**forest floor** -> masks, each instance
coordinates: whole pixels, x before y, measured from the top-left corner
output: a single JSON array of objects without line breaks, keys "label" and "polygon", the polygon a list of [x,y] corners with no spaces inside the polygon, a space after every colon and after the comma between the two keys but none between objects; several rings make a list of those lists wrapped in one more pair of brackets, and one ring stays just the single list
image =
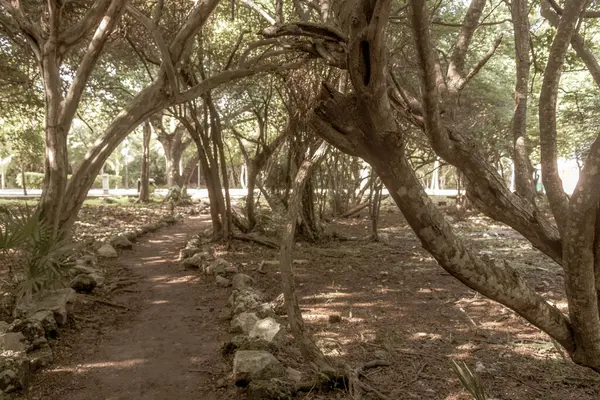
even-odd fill
[{"label": "forest floor", "polygon": [[[429,399],[462,400],[469,399],[451,368],[451,360],[463,361],[480,376],[489,399],[589,400],[600,398],[600,376],[567,360],[549,337],[506,308],[475,293],[442,270],[422,247],[396,208],[383,210],[380,223],[381,241],[368,241],[370,221],[361,218],[334,220],[327,229],[351,240],[332,240],[318,244],[298,243],[294,252],[296,281],[304,319],[322,351],[336,362],[356,367],[374,359],[387,359],[391,366],[368,371],[368,382],[392,399]],[[37,376],[25,399],[130,399],[244,399],[244,392],[233,387],[230,377],[232,360],[221,357],[220,346],[228,337],[229,322],[221,314],[231,290],[215,286],[213,279],[194,271],[183,271],[176,259],[188,236],[208,227],[205,216],[193,217],[147,237],[109,266],[113,279],[132,280],[137,283],[112,294],[111,302],[128,306],[129,311],[92,302],[77,304],[76,316],[54,346],[58,361]],[[520,271],[540,293],[562,309],[566,309],[561,268],[535,250],[517,233],[476,214],[462,221],[452,221],[456,229],[484,257],[508,261]],[[233,242],[228,249],[218,249],[221,255],[258,281],[258,287],[271,299],[281,293],[276,251],[249,243]],[[285,364],[307,373],[297,349],[290,346],[275,355]],[[340,391],[327,394],[314,392],[298,396],[307,399],[346,399],[349,395]],[[341,315],[340,323],[329,323],[331,314]]]}]

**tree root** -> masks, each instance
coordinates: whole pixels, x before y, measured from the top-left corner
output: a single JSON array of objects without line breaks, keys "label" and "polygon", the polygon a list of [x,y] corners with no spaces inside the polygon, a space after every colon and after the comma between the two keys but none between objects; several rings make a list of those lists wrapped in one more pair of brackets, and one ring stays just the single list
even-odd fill
[{"label": "tree root", "polygon": [[391,400],[390,398],[371,385],[365,382],[360,380],[360,377],[368,378],[365,373],[368,369],[392,365],[390,363],[384,360],[373,360],[363,365],[362,367],[354,369],[346,366],[346,372],[348,379],[348,390],[354,400],[360,400],[365,392],[371,392],[377,395],[381,400]]},{"label": "tree root", "polygon": [[234,234],[233,239],[250,242],[253,242],[269,248],[278,249],[280,248],[279,244],[267,238],[249,234]]},{"label": "tree root", "polygon": [[108,306],[116,308],[124,309],[129,311],[131,308],[125,305],[119,304],[93,297],[88,295],[84,295],[80,294],[79,296],[81,296],[85,299],[91,301]]}]

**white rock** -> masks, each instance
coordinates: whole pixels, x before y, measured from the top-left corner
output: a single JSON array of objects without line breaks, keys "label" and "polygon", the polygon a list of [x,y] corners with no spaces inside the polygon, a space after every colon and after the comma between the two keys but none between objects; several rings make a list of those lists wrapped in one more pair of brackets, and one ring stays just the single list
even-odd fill
[{"label": "white rock", "polygon": [[286,378],[294,382],[300,382],[302,379],[302,374],[301,372],[290,367],[289,366],[286,370]]},{"label": "white rock", "polygon": [[241,386],[247,386],[250,381],[259,379],[266,380],[278,377],[283,376],[285,372],[283,367],[279,361],[270,353],[265,351],[249,350],[240,350],[235,353],[233,368],[233,374],[236,385]]},{"label": "white rock", "polygon": [[255,313],[243,312],[233,318],[231,322],[230,331],[232,333],[241,333],[248,334],[252,329],[259,319]]},{"label": "white rock", "polygon": [[228,287],[232,285],[231,284],[230,280],[219,275],[217,275],[215,279],[216,283],[220,286],[224,287]]},{"label": "white rock", "polygon": [[30,301],[23,300],[16,305],[14,313],[17,318],[24,316],[30,317],[40,311],[51,311],[58,325],[64,325],[67,321],[68,314],[72,307],[72,303],[76,296],[76,292],[70,288],[65,289],[51,290],[46,290],[39,293]]},{"label": "white rock", "polygon": [[24,352],[28,349],[25,343],[25,336],[20,332],[8,332],[0,335],[0,349],[3,353],[7,352],[12,353],[17,353]]},{"label": "white rock", "polygon": [[263,319],[256,322],[256,323],[250,331],[249,334],[250,337],[255,337],[264,340],[268,342],[272,342],[277,334],[281,330],[281,325],[272,318],[268,317]]},{"label": "white rock", "polygon": [[236,289],[240,290],[245,289],[250,286],[254,283],[254,279],[248,275],[239,273],[233,276],[232,281],[233,288]]},{"label": "white rock", "polygon": [[110,258],[114,258],[118,257],[118,255],[115,249],[109,244],[107,243],[103,245],[97,250],[98,255],[102,257]]}]

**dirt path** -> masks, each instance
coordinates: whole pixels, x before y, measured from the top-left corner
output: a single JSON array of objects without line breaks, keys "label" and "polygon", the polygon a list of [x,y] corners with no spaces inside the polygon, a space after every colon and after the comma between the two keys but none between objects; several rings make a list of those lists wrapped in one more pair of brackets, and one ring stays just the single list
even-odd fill
[{"label": "dirt path", "polygon": [[207,223],[206,218],[192,218],[144,238],[130,251],[123,253],[114,267],[125,266],[130,268],[140,281],[129,292],[116,296],[113,301],[122,304],[135,304],[135,309],[120,316],[110,327],[97,327],[101,333],[79,326],[61,337],[63,344],[71,349],[52,366],[38,376],[27,398],[76,400],[91,399],[105,400],[160,399],[220,399],[235,398],[235,390],[216,389],[217,380],[226,376],[230,369],[221,356],[218,348],[227,336],[226,324],[219,320],[219,312],[227,302],[229,292],[191,272],[181,270],[176,262],[178,251],[185,243],[186,236],[204,228]]}]

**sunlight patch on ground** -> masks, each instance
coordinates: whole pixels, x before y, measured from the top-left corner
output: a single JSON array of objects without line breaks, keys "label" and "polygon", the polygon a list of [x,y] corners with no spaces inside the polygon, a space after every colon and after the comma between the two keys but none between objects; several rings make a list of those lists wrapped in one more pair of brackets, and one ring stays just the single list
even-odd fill
[{"label": "sunlight patch on ground", "polygon": [[197,279],[197,276],[191,275],[187,275],[175,278],[173,278],[169,277],[171,276],[157,276],[153,278],[151,278],[151,281],[158,282],[166,284],[183,283],[188,283],[193,281]]},{"label": "sunlight patch on ground", "polygon": [[65,372],[78,373],[85,372],[84,370],[96,368],[110,368],[121,369],[134,367],[138,365],[142,364],[147,361],[143,359],[130,359],[130,360],[107,362],[103,362],[82,364],[73,367],[60,367],[48,370],[51,372]]},{"label": "sunlight patch on ground", "polygon": [[328,293],[321,293],[310,296],[310,298],[321,299],[326,299],[328,300],[334,298],[338,298],[351,297],[352,295],[351,293],[337,292],[330,292]]}]

